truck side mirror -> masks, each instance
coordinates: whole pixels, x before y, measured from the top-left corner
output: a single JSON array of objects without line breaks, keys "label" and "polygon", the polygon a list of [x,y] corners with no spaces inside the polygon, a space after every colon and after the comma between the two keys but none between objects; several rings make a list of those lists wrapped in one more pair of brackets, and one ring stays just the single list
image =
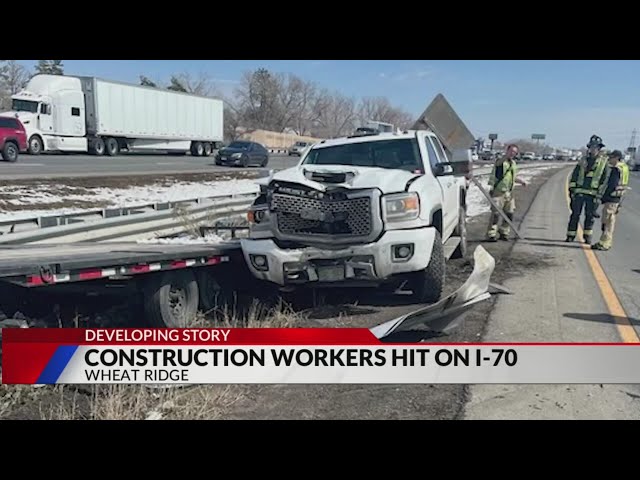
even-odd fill
[{"label": "truck side mirror", "polygon": [[452,175],[454,174],[454,170],[451,164],[449,163],[440,163],[435,166],[434,171],[434,175],[437,176],[443,176]]}]

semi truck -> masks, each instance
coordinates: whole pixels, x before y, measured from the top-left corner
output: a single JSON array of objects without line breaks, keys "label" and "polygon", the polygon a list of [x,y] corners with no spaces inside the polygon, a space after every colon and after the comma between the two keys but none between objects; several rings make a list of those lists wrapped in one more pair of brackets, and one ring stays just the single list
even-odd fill
[{"label": "semi truck", "polygon": [[12,96],[12,109],[0,115],[17,117],[26,128],[28,139],[28,153],[35,155],[45,152],[86,152],[99,156],[105,155],[114,156],[123,151],[160,151],[181,155],[190,152],[194,156],[208,156],[223,142],[223,102],[219,99],[151,87],[128,84],[91,77],[41,74],[34,76],[22,91]]}]

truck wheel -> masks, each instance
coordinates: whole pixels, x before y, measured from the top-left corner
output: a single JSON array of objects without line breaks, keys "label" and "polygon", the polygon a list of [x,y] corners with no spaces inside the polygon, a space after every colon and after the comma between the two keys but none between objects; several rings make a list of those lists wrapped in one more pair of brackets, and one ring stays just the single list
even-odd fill
[{"label": "truck wheel", "polygon": [[108,138],[105,143],[105,150],[107,155],[110,156],[114,156],[118,155],[120,149],[119,146],[118,141],[114,138]]},{"label": "truck wheel", "polygon": [[466,215],[466,209],[463,207],[459,207],[459,214],[458,225],[454,231],[454,235],[460,237],[460,242],[457,248],[453,253],[451,258],[455,259],[464,258],[466,255],[468,246],[467,243]]},{"label": "truck wheel", "polygon": [[199,301],[199,308],[206,313],[223,314],[227,308],[231,307],[232,301],[232,290],[226,287],[224,283],[219,281],[214,273],[208,269],[200,269],[197,272],[196,276],[198,281]]},{"label": "truck wheel", "polygon": [[2,157],[5,161],[13,163],[17,161],[19,154],[19,150],[17,145],[11,141],[7,141],[2,151]]},{"label": "truck wheel", "polygon": [[104,155],[105,151],[105,143],[103,139],[101,138],[97,138],[95,139],[94,139],[90,147],[90,152],[96,156],[100,156]]},{"label": "truck wheel", "polygon": [[212,151],[212,147],[211,143],[207,142],[203,144],[203,156],[208,157],[211,155]]},{"label": "truck wheel", "polygon": [[167,272],[149,280],[144,292],[144,309],[147,320],[157,327],[178,328],[184,328],[193,322],[196,317],[199,299],[198,286],[194,273],[188,270]]},{"label": "truck wheel", "polygon": [[191,152],[192,156],[196,156],[199,157],[203,155],[204,151],[204,147],[202,143],[203,142],[193,142],[191,146]]},{"label": "truck wheel", "polygon": [[37,136],[33,135],[29,140],[28,149],[28,153],[32,155],[39,155],[43,150],[43,143],[41,138]]},{"label": "truck wheel", "polygon": [[413,274],[408,286],[413,292],[411,299],[420,303],[437,303],[441,298],[446,276],[446,266],[442,239],[440,233],[436,232],[430,260],[427,268],[422,271]]}]

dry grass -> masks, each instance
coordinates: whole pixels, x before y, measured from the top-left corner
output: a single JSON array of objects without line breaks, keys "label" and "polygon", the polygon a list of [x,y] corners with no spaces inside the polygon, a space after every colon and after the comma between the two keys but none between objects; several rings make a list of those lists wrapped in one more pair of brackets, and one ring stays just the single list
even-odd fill
[{"label": "dry grass", "polygon": [[[223,419],[229,408],[244,398],[247,387],[240,385],[202,385],[192,386],[168,385],[59,385],[36,388],[32,386],[0,384],[0,419],[8,418],[52,420],[76,420],[80,419],[103,420],[155,420],[159,419],[178,420]],[[299,323],[301,317],[281,304],[269,310],[255,301],[241,319],[231,312],[223,312],[214,322],[201,313],[191,327],[279,328],[292,327]]]}]

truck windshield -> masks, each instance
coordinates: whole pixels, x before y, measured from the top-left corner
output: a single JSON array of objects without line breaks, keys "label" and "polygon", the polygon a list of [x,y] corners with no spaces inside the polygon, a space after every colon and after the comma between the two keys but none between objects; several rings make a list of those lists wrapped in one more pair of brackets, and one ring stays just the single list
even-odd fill
[{"label": "truck windshield", "polygon": [[310,151],[303,163],[314,165],[348,165],[364,167],[373,167],[389,169],[399,169],[413,172],[424,171],[416,139],[394,139],[341,145],[314,149]]},{"label": "truck windshield", "polygon": [[31,101],[25,100],[14,99],[12,103],[12,111],[21,111],[28,112],[37,113],[38,107],[38,102]]}]

